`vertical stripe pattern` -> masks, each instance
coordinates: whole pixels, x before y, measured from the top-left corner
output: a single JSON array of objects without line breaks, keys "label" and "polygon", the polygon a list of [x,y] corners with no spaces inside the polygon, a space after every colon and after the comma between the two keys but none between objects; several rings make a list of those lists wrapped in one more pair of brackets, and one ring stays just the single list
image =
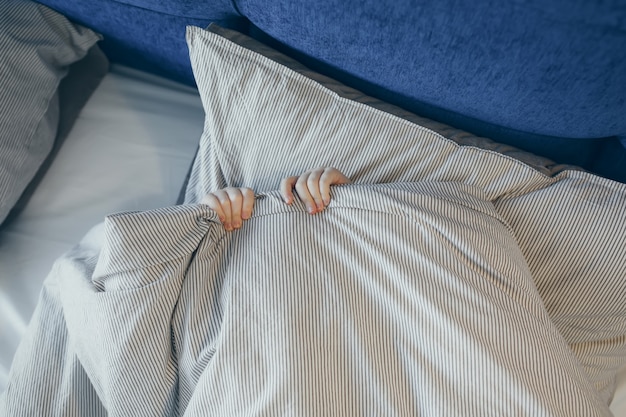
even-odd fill
[{"label": "vertical stripe pattern", "polygon": [[[252,218],[239,230],[228,234],[205,206],[190,205],[139,213],[123,213],[108,218],[103,227],[102,248],[80,246],[60,260],[46,283],[45,296],[30,327],[29,339],[45,344],[51,355],[45,363],[30,363],[36,352],[27,345],[20,347],[7,390],[0,402],[6,415],[94,415],[123,416],[277,416],[281,415],[505,416],[606,416],[611,415],[546,311],[524,259],[509,228],[480,189],[463,183],[421,183],[336,186],[330,206],[320,215],[310,216],[301,201],[287,207],[275,191],[260,196]],[[49,400],[66,405],[63,411],[49,407]]]},{"label": "vertical stripe pattern", "polygon": [[209,30],[188,28],[188,39],[192,62],[206,113],[205,128],[186,194],[187,202],[198,201],[207,192],[226,186],[248,186],[259,192],[277,188],[281,179],[320,166],[335,166],[357,183],[384,183],[400,181],[427,181],[460,182],[479,187],[510,226],[529,265],[540,294],[550,315],[607,403],[611,400],[615,387],[615,375],[626,363],[626,254],[626,185],[552,163],[413,115],[362,94],[305,68],[296,62],[241,34],[212,26]]}]

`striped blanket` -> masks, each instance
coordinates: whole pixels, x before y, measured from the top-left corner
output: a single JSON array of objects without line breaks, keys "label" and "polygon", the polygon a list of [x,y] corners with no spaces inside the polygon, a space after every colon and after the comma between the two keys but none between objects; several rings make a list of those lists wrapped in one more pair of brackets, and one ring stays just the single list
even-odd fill
[{"label": "striped blanket", "polygon": [[253,216],[238,232],[226,233],[213,212],[203,205],[184,205],[147,212],[125,213],[110,216],[75,248],[56,263],[45,284],[37,310],[14,362],[8,388],[0,400],[0,415],[13,416],[354,416],[610,416],[610,411],[547,312],[513,234],[481,189],[454,181],[336,186],[331,204],[323,213],[311,217],[300,202],[287,207],[275,191],[259,195]]}]

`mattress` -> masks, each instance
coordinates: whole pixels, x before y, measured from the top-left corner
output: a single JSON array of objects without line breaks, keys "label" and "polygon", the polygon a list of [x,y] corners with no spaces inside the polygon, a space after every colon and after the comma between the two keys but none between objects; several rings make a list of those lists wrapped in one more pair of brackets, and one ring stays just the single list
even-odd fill
[{"label": "mattress", "polygon": [[86,232],[108,214],[120,211],[150,209],[175,204],[184,179],[193,158],[202,129],[204,115],[199,95],[195,89],[121,66],[113,66],[85,107],[54,161],[25,208],[17,217],[0,229],[0,391],[4,390],[13,356],[37,303],[42,283],[56,258],[76,244]]},{"label": "mattress", "polygon": [[[113,66],[111,73],[107,75],[84,109],[48,172],[25,208],[18,216],[0,230],[0,392],[5,389],[13,356],[37,303],[42,284],[54,261],[78,242],[94,224],[100,223],[107,214],[131,210],[147,210],[174,204],[192,160],[203,126],[204,113],[197,90],[121,66]],[[616,416],[626,416],[626,369],[619,375],[618,388],[611,409]]]}]

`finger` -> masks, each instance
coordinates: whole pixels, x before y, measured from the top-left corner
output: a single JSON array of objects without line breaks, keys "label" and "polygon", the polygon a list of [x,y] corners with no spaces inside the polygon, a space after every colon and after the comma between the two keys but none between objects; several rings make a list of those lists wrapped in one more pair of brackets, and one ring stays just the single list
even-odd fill
[{"label": "finger", "polygon": [[222,221],[224,226],[227,231],[232,231],[232,211],[231,204],[229,196],[225,190],[219,190],[214,193],[220,204],[224,214],[224,221]]},{"label": "finger", "polygon": [[286,204],[292,204],[294,198],[292,189],[293,189],[299,177],[296,176],[284,178],[281,182],[280,187],[281,194]]},{"label": "finger", "polygon": [[307,210],[310,214],[315,214],[317,211],[315,202],[308,189],[308,178],[311,173],[305,173],[299,177],[296,183],[295,188],[300,198],[306,206]]},{"label": "finger", "polygon": [[216,212],[221,222],[224,223],[225,219],[225,215],[221,205],[219,201],[215,195],[212,193],[207,195],[202,199],[201,203],[209,206],[209,208]]},{"label": "finger", "polygon": [[332,183],[333,178],[332,177],[332,171],[325,170],[320,179],[320,191],[325,207],[330,203],[330,187]]},{"label": "finger", "polygon": [[316,211],[321,211],[325,206],[320,193],[320,179],[325,169],[317,169],[309,173],[307,181],[307,188],[310,194],[313,199],[316,206]]},{"label": "finger", "polygon": [[255,200],[255,196],[253,190],[249,188],[242,188],[241,191],[243,196],[243,200],[241,214],[242,219],[247,220],[252,216],[253,208]]},{"label": "finger", "polygon": [[325,205],[327,206],[330,202],[330,185],[346,184],[351,182],[348,178],[344,176],[341,172],[334,168],[326,168],[320,178],[320,191]]},{"label": "finger", "polygon": [[227,194],[230,201],[231,213],[231,224],[234,229],[240,228],[242,224],[242,216],[243,194],[239,188],[230,187],[225,189],[226,194]]}]

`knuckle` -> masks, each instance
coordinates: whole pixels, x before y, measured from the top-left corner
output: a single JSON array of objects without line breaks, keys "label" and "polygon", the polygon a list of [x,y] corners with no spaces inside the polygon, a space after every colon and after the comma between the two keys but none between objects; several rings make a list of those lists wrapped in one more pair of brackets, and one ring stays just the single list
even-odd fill
[{"label": "knuckle", "polygon": [[212,193],[211,194],[216,200],[221,201],[226,195],[225,191],[223,190],[219,190]]},{"label": "knuckle", "polygon": [[205,204],[210,205],[210,204],[214,198],[215,197],[211,194],[207,194],[200,200],[201,204]]},{"label": "knuckle", "polygon": [[301,191],[307,188],[308,177],[300,177],[297,181],[295,185],[296,190]]},{"label": "knuckle", "polygon": [[242,196],[242,192],[237,188],[232,188],[228,190],[228,195],[232,202],[233,201],[237,201],[241,200]]},{"label": "knuckle", "polygon": [[296,181],[295,177],[287,177],[282,180],[280,185],[282,189],[286,190],[290,189],[295,185]]},{"label": "knuckle", "polygon": [[308,189],[306,186],[306,185],[301,184],[297,184],[295,188],[300,198],[305,198],[307,195]]}]

